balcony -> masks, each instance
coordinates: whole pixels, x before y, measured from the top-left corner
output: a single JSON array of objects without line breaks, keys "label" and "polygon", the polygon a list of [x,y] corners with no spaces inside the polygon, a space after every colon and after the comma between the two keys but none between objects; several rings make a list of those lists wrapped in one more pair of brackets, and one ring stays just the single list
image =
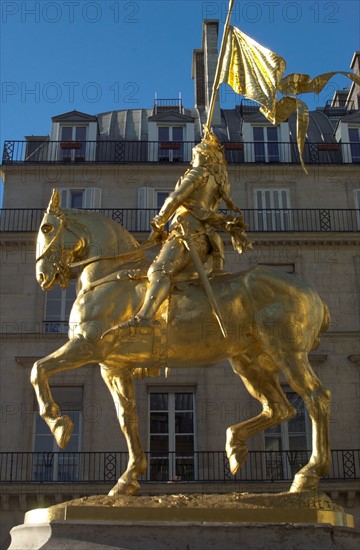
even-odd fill
[{"label": "balcony", "polygon": [[[310,232],[315,233],[338,232],[345,233],[358,232],[360,228],[360,210],[351,209],[242,209],[245,222],[248,226],[248,233],[267,232],[278,232],[282,233],[291,232]],[[1,209],[0,214],[0,232],[37,232],[44,214],[44,209]],[[95,209],[99,212],[123,225],[128,230],[133,233],[150,231],[150,222],[158,210],[154,209],[137,209],[112,208],[110,209]],[[231,211],[221,210],[226,214]]]},{"label": "balcony", "polygon": [[[163,142],[151,141],[5,141],[2,161],[5,166],[19,163],[66,164],[86,163],[125,164],[156,163],[160,164],[189,163],[192,157],[192,149],[197,143],[190,141],[169,141]],[[240,141],[223,143],[228,164],[260,163],[273,164],[299,164],[300,160],[296,143],[290,142],[247,142]],[[309,165],[326,164],[360,163],[360,143],[312,143],[306,142],[304,150],[304,162]]]},{"label": "balcony", "polygon": [[[228,460],[224,451],[201,451],[188,454],[171,452],[157,456],[147,453],[148,470],[141,477],[141,482],[161,483],[176,482],[273,482],[292,481],[294,474],[308,462],[311,454],[310,450],[285,450],[283,451],[250,451],[247,460],[235,477],[230,472]],[[95,452],[0,452],[0,483],[114,483],[127,467],[128,452],[104,451]],[[322,479],[331,481],[352,481],[360,479],[360,449],[331,450],[331,463],[329,475]]]}]

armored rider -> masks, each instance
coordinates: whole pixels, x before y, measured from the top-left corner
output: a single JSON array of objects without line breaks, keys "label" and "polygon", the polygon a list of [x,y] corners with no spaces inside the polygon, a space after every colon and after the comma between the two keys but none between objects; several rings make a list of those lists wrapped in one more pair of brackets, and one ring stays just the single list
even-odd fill
[{"label": "armored rider", "polygon": [[113,329],[129,326],[152,326],[155,314],[160,306],[170,293],[171,281],[174,276],[190,264],[191,258],[188,250],[184,243],[184,238],[191,237],[191,246],[196,248],[196,253],[204,264],[211,254],[213,258],[213,270],[221,270],[224,260],[224,247],[221,237],[214,231],[213,227],[228,231],[234,236],[238,243],[237,249],[245,247],[245,226],[242,221],[242,217],[225,216],[217,212],[222,199],[229,209],[239,212],[230,196],[230,185],[222,146],[214,133],[205,128],[205,135],[199,144],[193,149],[192,165],[178,181],[173,192],[169,195],[161,209],[151,222],[152,230],[149,239],[155,241],[161,241],[163,232],[167,223],[172,218],[168,235],[158,255],[148,270],[148,285],[142,306],[135,316]]}]

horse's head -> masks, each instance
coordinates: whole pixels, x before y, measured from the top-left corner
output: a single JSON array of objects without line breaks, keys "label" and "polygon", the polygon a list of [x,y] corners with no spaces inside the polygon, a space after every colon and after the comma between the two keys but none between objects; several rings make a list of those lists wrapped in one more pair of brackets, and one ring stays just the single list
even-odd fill
[{"label": "horse's head", "polygon": [[36,276],[38,282],[43,290],[50,290],[57,282],[63,289],[69,285],[71,273],[70,264],[77,259],[86,245],[83,231],[80,231],[80,224],[70,224],[68,218],[60,208],[60,195],[58,190],[54,189],[47,209],[40,226],[37,239]]}]

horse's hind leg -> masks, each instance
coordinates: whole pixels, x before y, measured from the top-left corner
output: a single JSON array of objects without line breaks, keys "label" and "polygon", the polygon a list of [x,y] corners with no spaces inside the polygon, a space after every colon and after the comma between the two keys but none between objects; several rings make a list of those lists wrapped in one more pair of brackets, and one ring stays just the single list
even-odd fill
[{"label": "horse's hind leg", "polygon": [[330,461],[329,431],[328,427],[330,411],[330,391],[323,386],[310,365],[306,353],[289,355],[286,359],[287,367],[284,374],[293,390],[297,392],[302,398],[312,421],[312,453],[308,464],[303,467],[295,476],[290,491],[295,492],[306,490],[317,490],[320,476],[327,475]]},{"label": "horse's hind leg", "polygon": [[291,406],[280,386],[273,361],[269,356],[262,354],[250,363],[246,362],[241,358],[232,359],[231,363],[234,371],[239,374],[243,382],[250,394],[262,404],[262,412],[257,416],[244,422],[235,425],[228,428],[227,433],[226,450],[230,465],[231,472],[235,475],[239,468],[246,458],[247,454],[247,447],[245,442],[248,437],[286,420],[290,419],[296,414],[296,410]]},{"label": "horse's hind leg", "polygon": [[117,413],[121,429],[125,437],[127,443],[129,454],[129,458],[126,471],[122,474],[117,483],[108,494],[114,496],[122,494],[131,495],[136,493],[140,487],[138,480],[139,476],[146,471],[147,464],[140,440],[134,388],[132,376],[132,368],[111,369],[105,365],[101,365],[101,374],[113,398]]}]

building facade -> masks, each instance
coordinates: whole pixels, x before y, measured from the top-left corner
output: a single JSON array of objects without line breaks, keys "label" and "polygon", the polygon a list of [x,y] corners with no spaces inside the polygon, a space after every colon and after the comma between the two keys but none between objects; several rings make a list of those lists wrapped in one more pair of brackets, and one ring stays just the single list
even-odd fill
[{"label": "building facade", "polygon": [[[40,416],[29,377],[32,364],[67,342],[68,317],[75,294],[75,284],[43,294],[35,279],[36,234],[54,186],[61,190],[62,207],[94,209],[124,225],[141,243],[147,239],[152,218],[189,164],[193,145],[200,141],[210,99],[217,57],[218,22],[206,21],[203,26],[202,48],[193,52],[194,108],[184,108],[181,99],[156,99],[152,108],[108,112],[95,115],[74,111],[53,116],[49,136],[29,136],[23,141],[5,141],[1,171],[5,187],[0,223],[2,256],[0,362],[2,419],[0,468],[1,502],[5,546],[8,528],[22,522],[24,511],[84,495],[108,492],[126,466],[126,447],[117,422],[116,409],[95,364],[57,375],[51,381],[56,402],[75,419],[76,427],[68,448],[61,452]],[[312,112],[305,147],[306,176],[300,165],[296,142],[296,117],[272,127],[253,103],[243,99],[235,109],[223,110],[217,100],[213,120],[214,130],[224,146],[234,202],[241,207],[254,248],[238,256],[227,242],[226,271],[241,271],[259,265],[271,265],[306,280],[316,288],[329,307],[333,324],[309,359],[315,371],[332,394],[331,435],[332,463],[329,477],[320,486],[351,514],[358,515],[360,464],[359,416],[360,358],[359,344],[360,208],[360,118],[359,91],[354,83],[346,93],[337,93],[329,104]],[[168,376],[143,378],[135,383],[142,441],[148,457],[148,470],[143,477],[142,492],[177,491],[280,491],[289,488],[293,474],[308,460],[312,430],[302,400],[284,383],[284,389],[299,414],[292,420],[249,439],[249,459],[235,478],[230,473],[224,451],[226,427],[258,414],[259,407],[225,362],[208,368],[171,370]],[[360,52],[355,53],[350,67],[359,74]]]}]

